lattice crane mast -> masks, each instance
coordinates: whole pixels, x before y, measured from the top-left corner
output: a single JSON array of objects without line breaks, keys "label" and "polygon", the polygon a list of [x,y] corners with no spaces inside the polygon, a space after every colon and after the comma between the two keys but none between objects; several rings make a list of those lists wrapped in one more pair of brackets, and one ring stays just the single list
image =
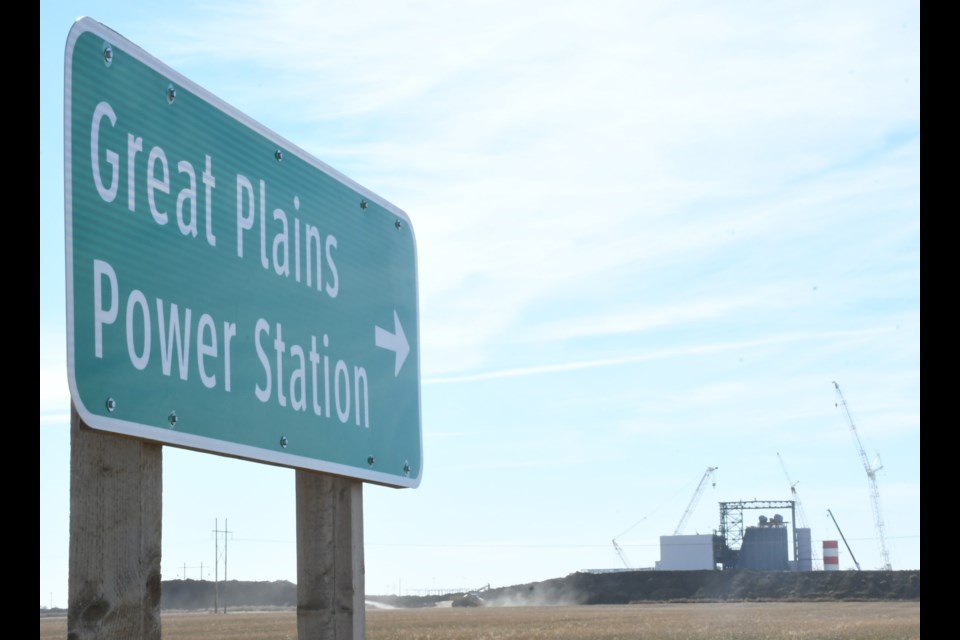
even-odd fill
[{"label": "lattice crane mast", "polygon": [[870,488],[871,503],[879,546],[884,570],[891,570],[891,565],[885,539],[883,518],[881,513],[879,492],[876,475],[882,467],[878,454],[875,464],[870,462],[861,442],[847,404],[838,384],[833,381],[838,399],[836,405],[842,408],[846,416],[858,450],[859,455],[868,479]]},{"label": "lattice crane mast", "polygon": [[683,514],[681,519],[673,535],[675,536],[680,535],[702,494],[706,487],[708,481],[711,477],[718,467],[709,467],[708,465],[686,509]]}]

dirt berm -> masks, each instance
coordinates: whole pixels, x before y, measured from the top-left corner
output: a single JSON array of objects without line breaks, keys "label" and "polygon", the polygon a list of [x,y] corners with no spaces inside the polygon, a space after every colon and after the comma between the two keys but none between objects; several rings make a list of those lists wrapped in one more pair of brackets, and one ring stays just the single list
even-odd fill
[{"label": "dirt berm", "polygon": [[[367,596],[368,600],[403,607],[434,606],[437,602],[454,600],[486,605],[615,604],[674,601],[764,601],[883,600],[920,600],[920,571],[767,572],[726,570],[722,571],[631,571],[607,573],[576,573],[560,578],[475,592],[477,598],[461,594],[429,596]],[[220,583],[218,590],[210,581],[174,580],[162,583],[162,608],[167,609],[213,609],[215,601],[231,608],[295,607],[296,603],[296,585],[287,581],[267,582],[228,581]]]},{"label": "dirt berm", "polygon": [[767,572],[726,570],[722,571],[633,571],[595,574],[591,573],[574,573],[566,577],[528,584],[487,590],[480,594],[487,604],[621,604],[652,601],[748,601],[767,600],[790,601],[851,600],[920,600],[920,571]]}]

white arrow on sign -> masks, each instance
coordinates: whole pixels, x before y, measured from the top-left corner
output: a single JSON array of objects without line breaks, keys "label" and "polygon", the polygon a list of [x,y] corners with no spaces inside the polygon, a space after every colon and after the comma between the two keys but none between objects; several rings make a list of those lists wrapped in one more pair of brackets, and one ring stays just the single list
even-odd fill
[{"label": "white arrow on sign", "polygon": [[378,326],[375,326],[375,344],[378,347],[395,352],[395,377],[398,376],[408,354],[410,349],[396,311],[394,309],[394,332],[390,333],[389,331]]}]

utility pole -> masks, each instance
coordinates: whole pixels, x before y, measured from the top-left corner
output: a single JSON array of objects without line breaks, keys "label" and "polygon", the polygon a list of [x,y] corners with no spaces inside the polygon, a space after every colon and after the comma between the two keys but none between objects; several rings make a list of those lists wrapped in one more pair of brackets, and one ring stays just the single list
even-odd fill
[{"label": "utility pole", "polygon": [[189,578],[189,571],[193,569],[199,569],[199,581],[203,582],[203,562],[201,561],[199,565],[188,565],[185,561],[182,567],[183,571],[180,577],[184,580],[193,580]]},{"label": "utility pole", "polygon": [[215,614],[219,612],[218,595],[218,586],[219,578],[218,573],[219,565],[218,532],[218,521],[215,517],[215,527],[214,531],[215,545],[215,570],[214,593],[215,597],[214,604],[215,604],[214,611]]},{"label": "utility pole", "polygon": [[[224,593],[226,589],[228,570],[228,566],[227,562],[228,558],[227,552],[228,546],[227,542],[228,540],[228,534],[233,532],[228,531],[228,520],[225,518],[225,527],[223,531],[224,537]],[[225,592],[224,597],[223,613],[226,614],[226,603]]]},{"label": "utility pole", "polygon": [[[227,534],[233,532],[227,530],[229,521],[225,518],[225,526],[224,530],[219,530],[218,523],[218,519],[215,518],[215,528],[213,531],[215,539],[215,576],[214,595],[215,613],[220,612],[219,601],[219,535],[223,533],[224,539],[224,591],[226,587],[227,577]],[[226,605],[224,601],[223,613],[226,613]],[[202,564],[201,566],[201,574],[202,572]]]}]

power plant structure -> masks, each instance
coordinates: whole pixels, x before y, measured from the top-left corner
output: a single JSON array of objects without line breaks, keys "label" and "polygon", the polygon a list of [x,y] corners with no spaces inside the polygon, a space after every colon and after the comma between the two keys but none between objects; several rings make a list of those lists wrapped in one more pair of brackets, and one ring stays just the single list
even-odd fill
[{"label": "power plant structure", "polygon": [[[811,529],[796,526],[796,502],[792,500],[755,500],[750,501],[720,502],[720,527],[717,533],[704,535],[676,535],[660,537],[661,559],[655,568],[662,570],[744,569],[770,571],[813,571]],[[772,513],[759,515],[753,525],[748,525],[744,513],[757,510]],[[783,514],[789,512],[789,520]]]},{"label": "power plant structure", "polygon": [[[820,551],[813,548],[814,542],[796,488],[797,483],[791,479],[782,458],[777,454],[793,498],[789,500],[744,500],[719,502],[719,527],[708,534],[685,535],[683,531],[701,497],[708,486],[717,487],[713,479],[718,467],[708,466],[702,474],[673,534],[659,536],[660,559],[647,569],[667,571],[714,570],[732,569],[766,571],[792,571],[807,572],[821,569]],[[618,540],[644,521],[646,516],[636,522],[611,541],[624,568],[592,570],[599,573],[635,570]],[[835,547],[830,547],[822,564],[825,570],[837,570]]]},{"label": "power plant structure", "polygon": [[[684,535],[683,530],[700,498],[710,482],[719,467],[707,466],[673,534],[660,536],[660,559],[653,568],[659,570],[701,570],[734,569],[770,571],[812,571],[820,568],[820,557],[814,555],[812,536],[796,489],[797,483],[792,480],[779,451],[777,456],[790,489],[792,500],[763,500],[720,502],[720,527],[711,534]],[[875,530],[884,570],[891,570],[890,556],[886,544],[877,478],[877,474],[883,467],[878,455],[873,462],[867,457],[845,398],[837,382],[833,382],[837,399],[835,405],[842,409],[856,446],[860,461],[868,478]],[[823,570],[834,571],[839,569],[837,541],[823,540]],[[626,570],[633,570],[618,540],[646,519],[642,518],[614,539],[612,544]],[[832,512],[828,508],[827,512],[833,521],[857,570],[861,569]],[[763,511],[750,526],[745,511]]]}]

